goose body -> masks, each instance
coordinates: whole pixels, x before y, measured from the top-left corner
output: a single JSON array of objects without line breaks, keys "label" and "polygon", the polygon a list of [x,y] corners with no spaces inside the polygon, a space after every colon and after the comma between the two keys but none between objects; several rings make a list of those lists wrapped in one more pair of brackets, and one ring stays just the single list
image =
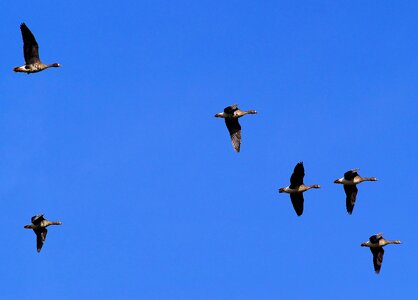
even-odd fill
[{"label": "goose body", "polygon": [[377,178],[373,177],[367,177],[363,178],[357,173],[359,169],[353,169],[344,173],[344,177],[335,180],[334,183],[339,184],[343,184],[346,195],[346,209],[348,214],[352,214],[356,200],[358,189],[356,185],[362,182],[367,181],[377,181]]},{"label": "goose body", "polygon": [[25,225],[24,228],[33,230],[37,237],[37,252],[39,253],[41,250],[45,241],[47,233],[48,232],[46,227],[50,226],[51,225],[62,225],[62,222],[54,221],[50,221],[46,219],[45,219],[43,214],[38,214],[40,215],[33,216],[31,219],[32,224]]},{"label": "goose body", "polygon": [[282,192],[289,193],[289,194],[296,193],[302,193],[310,189],[314,188],[318,188],[318,186],[317,185],[307,186],[303,184],[300,185],[293,188],[291,188],[290,184],[289,186],[279,189],[281,193]]},{"label": "goose body", "polygon": [[25,65],[13,68],[14,72],[23,72],[28,74],[33,73],[39,72],[48,68],[53,67],[60,67],[60,64],[56,63],[50,64],[43,64],[39,57],[39,47],[37,42],[34,36],[27,26],[23,22],[20,27],[22,35],[23,41],[23,46],[25,62]]},{"label": "goose body", "polygon": [[231,140],[233,147],[236,152],[240,152],[241,138],[241,127],[237,119],[248,114],[256,114],[258,113],[254,110],[243,111],[237,108],[237,104],[234,104],[225,108],[223,112],[216,114],[215,117],[224,118],[226,126],[229,132]]},{"label": "goose body", "polygon": [[295,211],[298,216],[300,216],[303,214],[304,206],[304,199],[303,194],[304,192],[313,188],[320,188],[320,186],[316,184],[312,185],[305,185],[303,182],[304,174],[305,176],[303,162],[299,162],[295,167],[290,179],[290,185],[286,187],[279,188],[279,193],[286,193],[290,194],[291,201]]},{"label": "goose body", "polygon": [[372,253],[373,257],[373,261],[374,269],[377,274],[379,274],[381,269],[382,263],[383,261],[384,251],[383,247],[389,244],[401,244],[401,241],[397,240],[387,240],[382,237],[383,233],[379,233],[370,237],[368,241],[361,244],[362,247],[369,247]]}]

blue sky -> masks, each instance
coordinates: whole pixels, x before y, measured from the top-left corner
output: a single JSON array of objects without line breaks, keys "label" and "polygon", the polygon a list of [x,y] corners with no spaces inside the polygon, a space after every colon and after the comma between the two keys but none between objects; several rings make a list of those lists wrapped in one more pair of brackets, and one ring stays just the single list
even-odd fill
[{"label": "blue sky", "polygon": [[[416,235],[418,203],[411,188],[416,177],[417,153],[418,43],[416,37],[418,3],[414,1],[187,1],[72,1],[20,1],[0,4],[2,47],[1,71],[0,152],[1,158],[0,187],[6,237],[0,251],[2,269],[1,294],[3,299],[33,299],[34,295],[58,299],[287,299],[347,299],[370,294],[379,299],[418,297],[415,257],[418,250]],[[23,64],[22,41],[18,24],[25,22],[37,38],[44,63],[60,62],[63,67],[29,75],[13,73],[12,68]],[[296,162],[304,161],[307,184],[320,184],[323,188],[306,192],[304,216],[297,218],[288,195],[278,194],[277,189],[287,185]],[[234,153],[223,121],[212,116],[235,102],[243,109],[256,109],[260,114],[241,118],[243,140],[240,154]],[[362,176],[378,176],[379,182],[361,184],[353,216],[346,214],[343,187],[332,183],[346,171],[357,166]],[[383,231],[388,239],[402,239],[403,245],[387,247],[380,276],[374,274],[370,250],[358,246],[372,234]],[[35,234],[22,228],[37,213],[44,213],[49,220],[61,220],[65,225],[51,228],[41,254],[36,253]]]}]

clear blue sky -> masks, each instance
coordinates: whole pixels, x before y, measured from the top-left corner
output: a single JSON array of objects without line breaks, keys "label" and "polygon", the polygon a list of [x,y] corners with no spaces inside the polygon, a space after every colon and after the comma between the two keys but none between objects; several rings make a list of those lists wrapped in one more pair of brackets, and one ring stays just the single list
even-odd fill
[{"label": "clear blue sky", "polygon": [[[417,165],[418,1],[83,1],[3,1],[0,5],[1,35],[0,186],[4,232],[1,259],[1,299],[26,300],[41,295],[47,299],[354,299],[368,294],[381,299],[418,299],[416,267],[418,204],[415,185]],[[23,64],[22,41],[18,24],[25,22],[39,41],[41,58],[45,63],[60,62],[62,67],[31,75],[12,73],[12,68]],[[307,184],[320,184],[323,188],[305,193],[305,213],[298,219],[286,194],[278,194],[277,188],[287,185],[296,162],[304,160]],[[244,109],[256,109],[260,113],[242,118],[243,136],[241,154],[234,153],[223,121],[212,116],[234,102]],[[362,176],[378,176],[379,182],[361,184],[353,216],[346,215],[343,187],[332,183],[348,169],[358,167]],[[374,275],[370,250],[359,246],[372,234],[383,231],[386,238],[403,240],[402,246],[387,246],[381,274]],[[36,253],[34,233],[22,228],[37,213],[45,213],[48,219],[62,221],[65,225],[51,228],[41,254]]]}]

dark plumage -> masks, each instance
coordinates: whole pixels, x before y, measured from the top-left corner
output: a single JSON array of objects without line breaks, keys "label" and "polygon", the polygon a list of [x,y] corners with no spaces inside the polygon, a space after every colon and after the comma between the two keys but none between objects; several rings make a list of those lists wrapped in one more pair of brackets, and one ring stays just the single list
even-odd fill
[{"label": "dark plumage", "polygon": [[[356,185],[344,185],[344,190],[346,194],[346,209],[349,214],[353,214],[352,213],[355,203],[358,190]],[[344,173],[344,179],[348,181],[353,181],[353,180],[357,175],[358,177],[357,169],[353,169],[355,170],[350,170]]]},{"label": "dark plumage", "polygon": [[[383,260],[384,251],[383,247],[370,247],[371,252],[373,256],[373,261],[374,269],[376,273],[380,273],[381,268]],[[371,236],[369,239],[370,243],[375,244],[379,244],[379,240],[383,239],[382,238],[382,234],[378,234]]]},{"label": "dark plumage", "polygon": [[[299,162],[295,167],[290,179],[290,184],[289,188],[291,189],[295,189],[300,186],[303,185],[303,180],[305,173],[304,174],[304,169],[303,162]],[[291,193],[290,196],[293,207],[298,216],[300,216],[303,214],[304,206],[304,200],[303,193]]]},{"label": "dark plumage", "polygon": [[354,207],[357,195],[358,189],[356,185],[344,185],[343,187],[346,194],[346,209],[348,213],[348,214],[352,214]]},{"label": "dark plumage", "polygon": [[60,225],[63,223],[56,221],[58,222],[52,222],[45,219],[43,214],[38,214],[40,215],[33,216],[31,219],[32,224],[25,225],[24,228],[28,229],[32,229],[36,235],[37,239],[37,252],[39,253],[41,250],[46,239],[46,238],[48,231],[46,227],[50,226],[51,225]]},{"label": "dark plumage", "polygon": [[290,186],[278,189],[280,193],[286,192],[290,194],[291,201],[294,209],[297,215],[300,216],[303,214],[304,206],[304,201],[303,192],[304,192],[312,188],[320,188],[320,185],[314,185],[308,186],[304,185],[303,181],[305,174],[304,169],[303,162],[299,162],[295,167],[293,172],[290,178]]},{"label": "dark plumage", "polygon": [[34,36],[25,23],[22,23],[20,27],[22,35],[23,41],[23,49],[25,62],[25,66],[15,67],[14,70],[16,72],[23,72],[28,74],[37,72],[41,71],[50,67],[60,67],[60,64],[56,63],[50,64],[44,64],[40,61],[39,54],[39,47],[37,42]]},{"label": "dark plumage", "polygon": [[358,189],[356,185],[364,181],[374,181],[378,180],[374,177],[368,178],[363,178],[357,173],[358,169],[353,169],[344,173],[344,177],[339,179],[337,179],[333,182],[339,184],[343,184],[344,189],[346,196],[346,209],[348,213],[348,214],[352,214],[356,200]]},{"label": "dark plumage", "polygon": [[290,196],[292,205],[297,215],[297,216],[301,216],[303,214],[304,206],[304,200],[303,193],[291,193]]},{"label": "dark plumage", "polygon": [[232,144],[236,152],[240,152],[241,138],[241,127],[238,121],[238,118],[225,118],[225,123],[229,132]]},{"label": "dark plumage", "polygon": [[225,108],[224,109],[224,113],[230,115],[231,115],[236,111],[238,110],[237,104],[234,104]]},{"label": "dark plumage", "polygon": [[373,256],[373,263],[375,272],[378,274],[380,273],[381,268],[383,260],[384,253],[384,249],[379,247],[380,248],[370,248],[371,251]]},{"label": "dark plumage", "polygon": [[294,189],[297,187],[301,185],[303,185],[303,181],[305,174],[304,169],[303,162],[299,162],[295,167],[290,179],[290,186],[288,186],[292,189]]},{"label": "dark plumage", "polygon": [[25,62],[28,65],[40,62],[39,55],[39,47],[37,42],[34,36],[25,23],[22,23],[20,27],[22,35],[24,45],[23,46]]},{"label": "dark plumage", "polygon": [[225,118],[225,123],[230,135],[231,140],[233,147],[236,152],[240,152],[241,138],[241,127],[237,119],[247,114],[254,114],[258,113],[254,110],[244,111],[239,110],[236,103],[225,108],[223,112],[215,115],[215,117]]},{"label": "dark plumage", "polygon": [[380,272],[383,261],[384,251],[383,247],[389,244],[401,244],[401,241],[397,240],[387,240],[383,238],[382,233],[379,233],[374,235],[370,236],[369,241],[362,243],[361,246],[365,247],[369,247],[373,256],[373,263],[374,269],[377,274],[381,273]]}]

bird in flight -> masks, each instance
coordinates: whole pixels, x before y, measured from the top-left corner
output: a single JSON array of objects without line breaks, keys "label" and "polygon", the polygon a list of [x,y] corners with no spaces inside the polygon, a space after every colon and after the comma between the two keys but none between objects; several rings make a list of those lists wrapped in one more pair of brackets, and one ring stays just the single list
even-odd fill
[{"label": "bird in flight", "polygon": [[53,67],[60,67],[61,65],[57,63],[49,64],[43,64],[39,57],[39,47],[37,42],[34,36],[27,26],[23,22],[20,27],[22,35],[23,41],[23,48],[25,63],[25,65],[13,68],[14,72],[23,72],[28,74],[33,73],[39,72],[48,68]]},{"label": "bird in flight", "polygon": [[292,204],[297,215],[300,216],[303,214],[304,206],[304,200],[303,193],[308,190],[314,188],[320,188],[320,186],[316,184],[308,186],[303,183],[304,175],[305,175],[303,162],[299,162],[295,167],[290,179],[290,185],[286,187],[279,188],[279,193],[289,193],[291,200]]},{"label": "bird in flight", "polygon": [[359,169],[353,169],[344,173],[344,177],[335,180],[334,183],[339,184],[343,184],[345,193],[346,193],[346,207],[348,214],[352,214],[355,203],[358,190],[356,185],[362,182],[367,181],[377,181],[377,177],[368,177],[364,178],[362,177],[357,173]]},{"label": "bird in flight", "polygon": [[373,263],[375,272],[379,275],[381,268],[383,260],[384,251],[383,247],[389,244],[401,244],[401,241],[397,240],[387,240],[382,237],[383,233],[380,233],[373,235],[368,239],[370,240],[361,244],[362,247],[369,247],[372,253],[373,257]]},{"label": "bird in flight", "polygon": [[225,108],[223,112],[216,114],[215,117],[224,118],[226,126],[229,132],[233,147],[236,152],[240,152],[241,138],[241,127],[237,119],[248,114],[256,114],[258,113],[254,110],[243,111],[239,109],[237,104],[234,104]]},{"label": "bird in flight", "polygon": [[40,215],[33,216],[31,219],[32,224],[25,225],[24,228],[29,229],[33,229],[36,235],[37,239],[37,252],[39,253],[41,250],[45,241],[47,233],[48,232],[46,227],[50,226],[51,225],[62,225],[62,222],[58,222],[58,221],[53,222],[49,221],[43,217],[44,215],[42,214],[38,214]]}]

